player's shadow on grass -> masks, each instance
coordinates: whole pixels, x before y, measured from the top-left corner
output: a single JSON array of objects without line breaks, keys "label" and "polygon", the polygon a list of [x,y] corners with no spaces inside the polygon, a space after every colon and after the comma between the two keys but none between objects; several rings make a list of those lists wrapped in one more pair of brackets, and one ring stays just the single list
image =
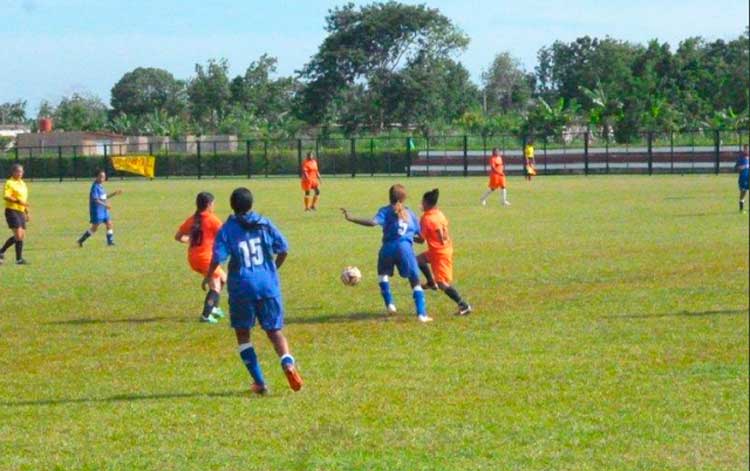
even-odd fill
[{"label": "player's shadow on grass", "polygon": [[605,319],[636,319],[674,317],[697,317],[695,318],[713,316],[730,315],[747,314],[750,312],[746,309],[726,309],[722,310],[692,311],[683,311],[671,313],[638,314],[622,314],[602,317]]},{"label": "player's shadow on grass", "polygon": [[120,323],[135,324],[144,324],[148,323],[169,321],[174,322],[198,322],[192,318],[168,317],[150,317],[148,318],[117,318],[113,319],[103,318],[94,319],[90,318],[83,318],[57,321],[47,322],[46,325],[80,325],[103,324],[116,324]]},{"label": "player's shadow on grass", "polygon": [[355,322],[373,320],[383,320],[388,317],[382,312],[359,312],[340,314],[326,314],[309,317],[297,317],[293,315],[293,309],[289,316],[285,318],[285,324],[311,324],[340,323]]},{"label": "player's shadow on grass", "polygon": [[206,397],[213,398],[250,397],[249,391],[224,391],[222,392],[211,392],[203,393],[199,392],[185,393],[123,394],[104,397],[94,398],[58,399],[48,399],[17,401],[0,401],[0,407],[42,406],[49,405],[60,405],[90,403],[107,403],[126,402],[173,399]]}]

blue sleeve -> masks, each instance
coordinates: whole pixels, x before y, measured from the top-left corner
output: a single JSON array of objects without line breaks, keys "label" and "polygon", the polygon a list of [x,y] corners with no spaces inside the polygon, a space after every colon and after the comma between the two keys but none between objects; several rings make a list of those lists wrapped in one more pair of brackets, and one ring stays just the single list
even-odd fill
[{"label": "blue sleeve", "polygon": [[388,207],[384,207],[379,209],[375,216],[373,217],[373,221],[377,224],[381,226],[384,226],[385,222],[386,222]]},{"label": "blue sleeve", "polygon": [[213,249],[213,261],[220,263],[226,261],[230,254],[229,234],[224,225],[218,232],[214,242]]},{"label": "blue sleeve", "polygon": [[416,234],[420,234],[421,233],[421,229],[420,225],[419,220],[415,214],[414,215],[413,211],[409,210],[409,213],[411,218],[414,225]]},{"label": "blue sleeve", "polygon": [[288,243],[286,239],[283,235],[271,222],[268,223],[270,236],[271,236],[272,248],[273,253],[277,254],[282,253],[288,253]]}]

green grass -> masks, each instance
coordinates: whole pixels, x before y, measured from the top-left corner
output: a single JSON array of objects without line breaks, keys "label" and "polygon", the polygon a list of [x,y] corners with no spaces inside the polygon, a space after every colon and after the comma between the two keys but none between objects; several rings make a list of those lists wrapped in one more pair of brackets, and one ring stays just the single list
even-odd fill
[{"label": "green grass", "polygon": [[[87,224],[87,182],[34,183],[29,186],[34,211],[26,245],[31,267],[0,266],[0,469],[623,469],[731,469],[748,468],[748,216],[737,214],[735,177],[725,176],[544,177],[531,182],[509,178],[511,208],[502,208],[494,197],[486,209],[476,204],[486,182],[482,177],[405,180],[415,208],[422,192],[439,185],[442,208],[452,222],[457,286],[476,310],[469,318],[453,318],[453,304],[443,294],[428,292],[428,309],[436,321],[428,326],[416,323],[406,281],[396,280],[394,293],[401,312],[396,319],[384,320],[374,270],[380,232],[346,223],[336,208],[346,204],[356,215],[369,216],[384,202],[391,179],[327,179],[319,212],[304,214],[297,180],[111,181],[106,188],[126,191],[113,201],[118,247],[108,250],[100,232],[81,251],[74,243]],[[179,223],[190,214],[196,191],[214,191],[222,219],[228,212],[228,195],[237,185],[249,185],[256,195],[256,209],[271,218],[289,238],[292,251],[281,273],[287,313],[286,332],[307,384],[299,394],[289,390],[268,341],[256,330],[254,338],[272,393],[264,399],[248,395],[248,376],[235,351],[234,338],[225,321],[216,327],[197,323],[200,277],[188,270],[184,247],[171,239]],[[365,275],[362,285],[348,289],[337,280],[342,266],[358,265]]]}]

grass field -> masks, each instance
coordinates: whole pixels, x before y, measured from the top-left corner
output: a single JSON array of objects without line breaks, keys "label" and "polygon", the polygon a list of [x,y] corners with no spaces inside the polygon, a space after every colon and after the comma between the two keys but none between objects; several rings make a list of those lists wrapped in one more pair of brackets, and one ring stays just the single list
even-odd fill
[{"label": "grass field", "polygon": [[[74,241],[86,227],[88,182],[31,183],[33,214],[26,245],[30,267],[0,266],[0,469],[592,469],[748,469],[748,217],[737,213],[735,176],[542,177],[530,184],[514,177],[509,180],[510,209],[500,207],[495,197],[485,209],[477,204],[486,179],[404,179],[415,209],[422,192],[439,185],[442,209],[452,221],[457,286],[476,310],[467,318],[453,318],[454,304],[443,294],[428,292],[428,310],[437,321],[426,326],[416,322],[406,280],[393,283],[400,315],[385,320],[374,271],[380,232],[346,223],[337,208],[345,204],[355,215],[370,216],[385,202],[391,179],[324,180],[322,206],[316,214],[304,213],[296,179],[108,182],[107,190],[124,189],[125,194],[113,200],[117,247],[108,249],[100,232],[80,250]],[[191,213],[195,192],[206,189],[217,195],[220,217],[228,215],[228,194],[238,185],[249,185],[256,195],[256,209],[273,220],[290,239],[290,256],[282,270],[288,337],[307,385],[299,394],[289,390],[268,341],[256,331],[253,337],[272,390],[268,397],[250,397],[248,376],[235,351],[234,337],[225,320],[215,327],[197,323],[201,279],[186,267],[185,248],[171,239],[179,223]],[[342,266],[359,265],[365,277],[360,287],[347,288],[337,280]]]}]

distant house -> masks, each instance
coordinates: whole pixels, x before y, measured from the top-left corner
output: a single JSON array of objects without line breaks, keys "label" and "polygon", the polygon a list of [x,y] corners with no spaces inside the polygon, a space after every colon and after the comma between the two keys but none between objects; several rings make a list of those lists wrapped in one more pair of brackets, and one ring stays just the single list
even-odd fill
[{"label": "distant house", "polygon": [[84,131],[74,132],[55,131],[47,133],[27,133],[18,135],[16,144],[19,149],[23,148],[31,154],[49,152],[60,147],[64,148],[66,153],[70,153],[73,146],[77,155],[86,156],[101,156],[112,152],[112,146],[126,145],[126,137],[118,134],[102,132],[88,132]]},{"label": "distant house", "polygon": [[30,126],[23,124],[0,124],[0,137],[12,138],[9,148],[12,148],[15,142],[17,135],[25,133],[29,133],[31,129]]}]

